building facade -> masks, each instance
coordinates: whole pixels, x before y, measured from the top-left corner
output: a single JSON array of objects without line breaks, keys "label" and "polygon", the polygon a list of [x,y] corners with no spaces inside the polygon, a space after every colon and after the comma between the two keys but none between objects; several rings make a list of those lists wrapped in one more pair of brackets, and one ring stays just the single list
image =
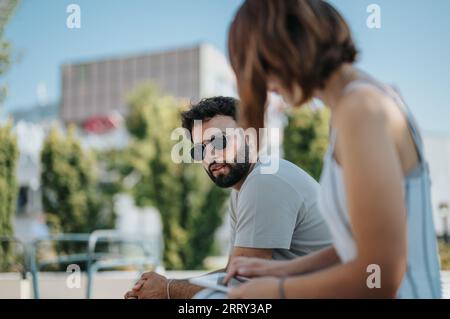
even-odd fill
[{"label": "building facade", "polygon": [[210,44],[201,44],[196,46],[165,51],[131,56],[96,60],[80,63],[66,64],[62,66],[62,86],[61,105],[59,113],[61,120],[65,123],[81,124],[93,117],[106,116],[117,111],[124,117],[127,113],[127,96],[139,85],[148,82],[154,83],[162,93],[178,98],[195,102],[201,98],[216,95],[227,95],[236,96],[235,77],[224,55]]}]

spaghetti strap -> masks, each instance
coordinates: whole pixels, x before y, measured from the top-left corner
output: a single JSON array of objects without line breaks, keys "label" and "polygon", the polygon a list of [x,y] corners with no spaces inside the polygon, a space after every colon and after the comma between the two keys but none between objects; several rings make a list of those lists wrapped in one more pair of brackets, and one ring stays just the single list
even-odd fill
[{"label": "spaghetti strap", "polygon": [[392,99],[395,103],[401,110],[405,117],[414,142],[421,166],[425,167],[426,163],[424,153],[424,147],[419,128],[409,108],[403,99],[401,95],[395,87],[390,86],[380,83],[376,80],[363,78],[350,82],[344,89],[344,93],[349,91],[359,84],[367,84],[375,87]]},{"label": "spaghetti strap", "polygon": [[422,164],[425,162],[424,155],[424,146],[423,142],[418,125],[409,108],[406,104],[404,100],[401,95],[395,87],[388,87],[392,92],[393,98],[395,98],[398,103],[404,111],[407,118],[408,124],[409,127],[418,152],[419,159]]}]

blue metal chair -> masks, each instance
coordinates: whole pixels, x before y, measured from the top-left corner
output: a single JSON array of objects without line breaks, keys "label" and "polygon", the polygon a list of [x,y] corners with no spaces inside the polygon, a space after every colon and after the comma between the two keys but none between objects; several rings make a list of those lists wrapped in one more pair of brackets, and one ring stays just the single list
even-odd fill
[{"label": "blue metal chair", "polygon": [[89,234],[81,233],[77,234],[62,234],[52,235],[36,239],[30,245],[28,254],[31,276],[32,274],[32,279],[33,295],[35,299],[40,299],[39,278],[39,272],[44,267],[53,264],[62,264],[82,262],[87,262],[87,253],[74,254],[65,256],[58,256],[54,258],[50,258],[39,260],[37,254],[39,248],[43,243],[48,242],[59,243],[57,242],[76,243],[83,243],[87,244],[89,240]]},{"label": "blue metal chair", "polygon": [[[162,242],[161,238],[157,237],[146,236],[142,234],[131,234],[121,233],[114,230],[97,230],[92,233],[89,239],[88,250],[88,270],[86,295],[88,299],[92,299],[93,289],[93,282],[95,273],[103,269],[109,269],[127,266],[138,266],[142,273],[147,265],[154,267],[156,271],[160,271],[162,266]],[[116,255],[106,255],[108,254],[98,255],[96,252],[96,247],[99,241],[106,242],[119,242],[123,244],[130,244],[135,245],[141,249],[141,256],[137,257],[133,257],[125,256],[120,254]]]},{"label": "blue metal chair", "polygon": [[[33,242],[29,250],[29,263],[32,276],[32,282],[34,298],[40,299],[39,282],[39,271],[44,267],[53,264],[67,264],[83,262],[87,264],[87,281],[86,298],[92,298],[94,274],[100,270],[117,268],[127,266],[138,266],[142,272],[149,265],[154,266],[157,270],[161,269],[162,251],[162,242],[161,238],[147,237],[141,234],[132,235],[120,233],[115,230],[97,230],[90,234],[60,234],[37,239]],[[61,242],[82,243],[86,244],[87,248],[85,253],[73,254],[40,260],[38,261],[37,255],[38,247],[45,242]],[[139,257],[130,257],[125,254],[118,252],[96,252],[99,243],[104,243],[108,244],[115,243],[121,245],[130,244],[137,247],[141,253]]]}]

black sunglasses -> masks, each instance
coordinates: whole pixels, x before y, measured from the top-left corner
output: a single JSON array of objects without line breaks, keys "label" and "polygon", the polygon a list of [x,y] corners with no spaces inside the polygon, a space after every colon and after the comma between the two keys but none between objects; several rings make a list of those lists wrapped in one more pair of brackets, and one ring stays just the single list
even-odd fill
[{"label": "black sunglasses", "polygon": [[207,145],[210,144],[213,148],[214,149],[218,150],[222,150],[226,148],[227,146],[227,135],[223,134],[221,135],[214,136],[206,143],[200,143],[194,144],[194,145],[191,150],[191,156],[194,161],[201,161],[205,158]]}]

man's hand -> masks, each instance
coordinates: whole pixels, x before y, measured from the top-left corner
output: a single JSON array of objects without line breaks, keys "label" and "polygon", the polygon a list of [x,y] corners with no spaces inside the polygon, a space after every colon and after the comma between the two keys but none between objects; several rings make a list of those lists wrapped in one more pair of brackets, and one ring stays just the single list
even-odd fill
[{"label": "man's hand", "polygon": [[124,297],[126,299],[167,299],[167,289],[168,279],[165,277],[154,272],[147,272],[142,275],[140,279],[131,290],[126,293]]}]

